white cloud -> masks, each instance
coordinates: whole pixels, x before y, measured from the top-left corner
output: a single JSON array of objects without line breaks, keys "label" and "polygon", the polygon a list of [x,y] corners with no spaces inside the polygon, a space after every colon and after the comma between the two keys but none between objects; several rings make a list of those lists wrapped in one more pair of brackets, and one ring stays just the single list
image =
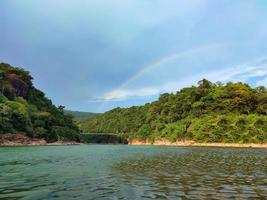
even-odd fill
[{"label": "white cloud", "polygon": [[213,82],[221,81],[224,82],[232,81],[233,82],[238,82],[240,81],[245,82],[251,78],[257,78],[261,77],[262,79],[255,84],[258,85],[262,85],[267,86],[267,61],[264,57],[255,61],[246,63],[235,67],[228,68],[223,70],[213,71],[209,73],[204,73],[188,77],[184,77],[184,78],[177,81],[170,81],[163,84],[152,87],[141,88],[137,89],[119,89],[112,91],[105,96],[102,101],[111,101],[115,100],[119,101],[128,99],[130,97],[147,97],[167,92],[175,92],[181,89],[181,88],[196,85],[197,82],[202,79],[205,78]]},{"label": "white cloud", "polygon": [[121,89],[115,90],[107,94],[105,97],[106,100],[119,99],[125,99],[129,97],[143,97],[155,95],[160,93],[159,89],[155,88],[141,88],[139,89]]},{"label": "white cloud", "polygon": [[105,98],[99,97],[95,98],[92,98],[87,101],[90,102],[96,102],[94,103],[100,102],[115,101],[120,101],[120,99],[118,98],[107,98],[103,97]]},{"label": "white cloud", "polygon": [[163,84],[165,85],[160,86],[161,90],[161,91],[168,92],[175,92],[180,89],[184,87],[194,85],[200,80],[204,78],[205,78],[213,82],[221,81],[222,82],[226,82],[230,81],[235,82],[246,82],[251,78],[260,78],[262,79],[255,84],[258,85],[267,85],[267,61],[264,57],[255,61],[246,63],[235,67],[228,68],[223,70],[215,71],[208,73],[199,74],[194,76],[188,77],[185,78],[178,81],[174,81]]},{"label": "white cloud", "polygon": [[261,80],[256,83],[257,86],[263,86],[267,87],[267,77]]}]

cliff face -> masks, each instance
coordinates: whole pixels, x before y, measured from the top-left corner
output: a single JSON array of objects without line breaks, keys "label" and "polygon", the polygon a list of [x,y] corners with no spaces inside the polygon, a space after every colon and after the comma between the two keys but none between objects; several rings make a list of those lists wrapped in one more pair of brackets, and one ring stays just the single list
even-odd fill
[{"label": "cliff face", "polygon": [[27,137],[44,139],[48,141],[65,140],[79,140],[79,129],[73,122],[72,117],[63,113],[64,106],[57,107],[52,104],[52,101],[47,98],[44,93],[34,87],[32,82],[32,78],[28,72],[21,68],[13,67],[9,64],[1,63],[0,68],[0,136],[7,133],[17,134],[15,133],[25,133]]},{"label": "cliff face", "polygon": [[[20,96],[24,98],[27,98],[28,93],[29,89],[29,86],[15,74],[9,74],[7,77],[7,82],[11,85],[11,89],[5,89],[4,91],[4,95],[9,96],[5,93],[11,94],[9,95]],[[13,93],[15,94],[12,94]]]}]

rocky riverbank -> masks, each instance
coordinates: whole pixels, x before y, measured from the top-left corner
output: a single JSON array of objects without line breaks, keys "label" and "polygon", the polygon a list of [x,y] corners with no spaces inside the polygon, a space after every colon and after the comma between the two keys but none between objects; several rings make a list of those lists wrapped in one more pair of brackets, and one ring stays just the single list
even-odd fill
[{"label": "rocky riverbank", "polygon": [[43,139],[35,138],[31,138],[27,136],[23,133],[19,133],[15,134],[7,133],[8,134],[3,134],[0,138],[0,146],[47,146],[66,145],[77,145],[81,144],[81,143],[74,141],[65,141],[61,140],[54,142],[50,143]]},{"label": "rocky riverbank", "polygon": [[128,144],[133,145],[147,145],[166,146],[197,146],[216,147],[244,147],[249,148],[247,147],[256,148],[267,148],[267,144],[260,144],[250,143],[246,144],[232,143],[200,143],[193,141],[181,141],[171,142],[167,140],[156,140],[152,142],[153,141],[143,140],[138,140],[134,139],[128,141]]}]

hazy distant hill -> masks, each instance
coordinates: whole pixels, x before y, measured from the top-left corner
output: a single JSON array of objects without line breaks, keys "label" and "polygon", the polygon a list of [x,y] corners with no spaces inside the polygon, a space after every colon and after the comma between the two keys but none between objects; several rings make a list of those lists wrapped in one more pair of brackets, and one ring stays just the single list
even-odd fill
[{"label": "hazy distant hill", "polygon": [[64,110],[65,114],[71,114],[74,118],[75,121],[83,121],[87,119],[92,118],[101,114],[99,113],[86,112],[76,111]]}]

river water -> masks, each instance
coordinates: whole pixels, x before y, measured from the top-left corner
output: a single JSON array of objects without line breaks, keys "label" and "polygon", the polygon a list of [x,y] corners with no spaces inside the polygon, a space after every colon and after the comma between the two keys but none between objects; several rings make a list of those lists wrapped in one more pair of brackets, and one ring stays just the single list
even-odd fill
[{"label": "river water", "polygon": [[125,199],[247,199],[267,199],[267,149],[237,148],[180,147],[131,146],[127,145],[81,145],[77,146],[0,147],[0,199]]}]

